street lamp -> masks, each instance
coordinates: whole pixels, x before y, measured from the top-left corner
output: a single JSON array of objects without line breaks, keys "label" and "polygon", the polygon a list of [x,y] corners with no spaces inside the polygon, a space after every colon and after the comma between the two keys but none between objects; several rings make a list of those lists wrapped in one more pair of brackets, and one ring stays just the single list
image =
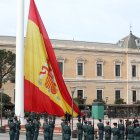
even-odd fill
[{"label": "street lamp", "polygon": [[1,103],[0,101],[1,105],[0,103],[1,107],[0,113],[1,115],[1,128],[2,126],[2,101],[3,103],[2,98],[3,89],[0,89],[0,91]]},{"label": "street lamp", "polygon": [[70,88],[72,95],[72,132],[73,130],[73,112],[74,102],[73,98],[76,88],[77,87],[70,87]]}]

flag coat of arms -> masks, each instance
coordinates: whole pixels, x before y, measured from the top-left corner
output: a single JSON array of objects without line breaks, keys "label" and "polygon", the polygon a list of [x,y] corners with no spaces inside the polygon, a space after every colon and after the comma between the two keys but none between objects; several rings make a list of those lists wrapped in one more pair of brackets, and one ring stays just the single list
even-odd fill
[{"label": "flag coat of arms", "polygon": [[[55,54],[50,41],[47,33],[40,16],[36,6],[34,0],[30,0],[30,5],[27,30],[25,45],[24,54],[24,107],[25,111],[39,112],[41,113],[46,112],[49,114],[59,116],[64,116],[66,112],[67,113],[72,114],[72,99],[69,93],[65,84],[61,73],[56,59]],[[77,116],[80,113],[78,108],[74,103],[73,110],[73,116]]]}]

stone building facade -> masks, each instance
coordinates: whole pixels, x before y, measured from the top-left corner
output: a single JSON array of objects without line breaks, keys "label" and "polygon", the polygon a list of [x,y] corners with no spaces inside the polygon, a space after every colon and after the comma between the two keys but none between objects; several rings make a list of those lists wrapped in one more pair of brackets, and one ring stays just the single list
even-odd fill
[{"label": "stone building facade", "polygon": [[[76,90],[73,97],[81,97],[86,99],[86,104],[91,105],[94,99],[102,99],[108,103],[113,104],[116,99],[122,98],[128,104],[132,104],[139,100],[140,100],[140,38],[134,36],[131,31],[130,34],[116,43],[114,44],[108,43],[86,42],[82,41],[66,40],[51,40],[58,62],[60,69],[68,89],[71,94],[70,87],[76,87]],[[15,52],[15,37],[0,37],[0,49],[7,49]],[[6,85],[4,85],[5,90],[6,92]],[[11,89],[11,93],[15,90]]]}]

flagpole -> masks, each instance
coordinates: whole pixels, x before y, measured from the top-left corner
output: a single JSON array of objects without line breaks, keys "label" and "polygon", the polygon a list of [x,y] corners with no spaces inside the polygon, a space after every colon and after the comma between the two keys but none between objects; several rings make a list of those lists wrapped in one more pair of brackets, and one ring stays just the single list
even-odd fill
[{"label": "flagpole", "polygon": [[17,16],[16,20],[17,18],[16,33],[16,76],[15,93],[15,114],[20,118],[21,124],[24,124],[24,0],[17,0]]}]

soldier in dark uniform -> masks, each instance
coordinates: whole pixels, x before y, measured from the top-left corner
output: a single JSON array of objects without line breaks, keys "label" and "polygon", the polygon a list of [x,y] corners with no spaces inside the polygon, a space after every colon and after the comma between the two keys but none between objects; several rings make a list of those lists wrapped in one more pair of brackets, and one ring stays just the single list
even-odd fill
[{"label": "soldier in dark uniform", "polygon": [[30,123],[31,125],[31,129],[32,127],[31,132],[31,140],[33,140],[35,132],[35,125],[34,120],[31,119]]},{"label": "soldier in dark uniform", "polygon": [[78,119],[77,127],[78,131],[78,140],[82,140],[83,132],[83,124],[81,123],[81,119]]},{"label": "soldier in dark uniform", "polygon": [[137,125],[137,123],[139,123],[138,119],[136,118],[138,117],[134,118],[133,123],[135,129]]},{"label": "soldier in dark uniform", "polygon": [[117,127],[117,123],[113,123],[114,127],[113,129],[112,127],[113,140],[119,140],[119,129]]},{"label": "soldier in dark uniform", "polygon": [[[90,121],[88,123],[88,133],[87,131],[88,136],[88,140],[94,140],[94,125],[93,127]],[[82,140],[82,139],[81,138],[81,140]]]},{"label": "soldier in dark uniform", "polygon": [[140,140],[140,128],[139,123],[136,123],[136,128],[134,128],[134,140]]},{"label": "soldier in dark uniform", "polygon": [[105,136],[105,140],[111,140],[111,127],[108,121],[107,120],[106,125],[104,128]]},{"label": "soldier in dark uniform", "polygon": [[16,128],[12,118],[11,117],[8,121],[8,125],[10,130],[9,129],[10,140],[14,140],[15,136],[15,130]]},{"label": "soldier in dark uniform", "polygon": [[134,140],[134,126],[133,126],[131,121],[129,121],[129,125],[127,126],[128,138],[127,136],[128,140]]},{"label": "soldier in dark uniform", "polygon": [[53,133],[55,125],[55,121],[51,119],[53,118],[51,116],[49,119],[50,132],[50,140],[54,139],[53,138]]},{"label": "soldier in dark uniform", "polygon": [[50,129],[47,117],[44,121],[43,125],[44,135],[44,140],[50,140]]},{"label": "soldier in dark uniform", "polygon": [[29,117],[27,120],[27,124],[25,125],[26,133],[26,140],[32,140],[32,130],[31,121]]},{"label": "soldier in dark uniform", "polygon": [[129,125],[129,119],[126,119],[128,120],[124,120],[126,121],[125,124],[125,132],[126,138],[125,139],[127,140],[128,135],[127,128]]},{"label": "soldier in dark uniform", "polygon": [[101,119],[99,119],[99,123],[96,125],[98,126],[98,130],[99,140],[103,140],[104,130],[104,124],[103,124]]},{"label": "soldier in dark uniform", "polygon": [[87,121],[85,119],[83,127],[84,135],[84,140],[88,140],[88,128]]},{"label": "soldier in dark uniform", "polygon": [[71,130],[70,126],[69,126],[67,121],[65,121],[65,125],[63,130],[64,132],[64,140],[70,140],[71,136]]},{"label": "soldier in dark uniform", "polygon": [[30,118],[33,123],[35,117],[35,113],[33,112],[30,113]]},{"label": "soldier in dark uniform", "polygon": [[35,130],[34,132],[34,136],[33,140],[38,140],[38,136],[40,127],[41,125],[39,119],[40,118],[35,118],[34,124]]},{"label": "soldier in dark uniform", "polygon": [[118,128],[120,132],[119,136],[119,140],[124,140],[124,135],[125,127],[122,120],[121,119],[119,125],[118,123]]},{"label": "soldier in dark uniform", "polygon": [[61,123],[62,135],[62,140],[64,140],[64,129],[63,131],[65,124],[64,120],[65,121],[63,118]]},{"label": "soldier in dark uniform", "polygon": [[15,129],[15,140],[19,140],[20,130],[20,120],[17,119],[17,116],[14,117]]}]

